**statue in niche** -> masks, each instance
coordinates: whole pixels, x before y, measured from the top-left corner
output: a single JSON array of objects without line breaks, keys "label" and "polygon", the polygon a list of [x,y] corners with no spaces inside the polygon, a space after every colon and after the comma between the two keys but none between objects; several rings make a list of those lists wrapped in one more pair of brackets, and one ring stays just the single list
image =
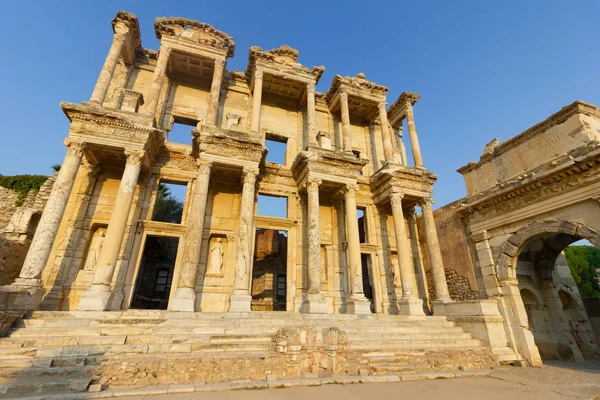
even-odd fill
[{"label": "statue in niche", "polygon": [[89,271],[94,271],[96,268],[100,253],[105,237],[106,233],[104,229],[97,229],[95,232],[89,247],[84,268],[84,270]]},{"label": "statue in niche", "polygon": [[212,274],[220,274],[222,270],[224,254],[223,242],[222,238],[218,237],[213,241],[209,254],[209,260],[208,264],[207,273]]},{"label": "statue in niche", "polygon": [[400,287],[402,286],[401,281],[401,279],[399,271],[399,263],[397,258],[392,257],[391,259],[392,267],[392,272],[391,270],[393,282],[395,287]]}]

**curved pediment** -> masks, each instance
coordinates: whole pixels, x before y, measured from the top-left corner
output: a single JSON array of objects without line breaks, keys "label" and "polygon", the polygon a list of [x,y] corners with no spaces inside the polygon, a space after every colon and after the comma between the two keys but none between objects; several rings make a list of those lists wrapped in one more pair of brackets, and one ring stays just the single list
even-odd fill
[{"label": "curved pediment", "polygon": [[156,35],[159,39],[164,36],[170,36],[186,40],[211,46],[226,51],[226,57],[232,57],[235,49],[235,42],[231,36],[223,32],[216,29],[212,25],[185,18],[173,17],[160,17],[155,19],[154,23]]}]

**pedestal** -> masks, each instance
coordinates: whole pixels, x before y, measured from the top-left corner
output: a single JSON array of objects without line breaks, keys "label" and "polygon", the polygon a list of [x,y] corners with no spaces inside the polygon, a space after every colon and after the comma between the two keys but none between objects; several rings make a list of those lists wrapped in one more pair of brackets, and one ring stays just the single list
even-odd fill
[{"label": "pedestal", "polygon": [[448,315],[448,311],[446,307],[446,305],[453,303],[451,300],[434,300],[431,302],[433,311],[433,315],[437,316],[440,315]]},{"label": "pedestal", "polygon": [[401,315],[412,315],[419,316],[424,315],[423,304],[423,300],[416,298],[410,298],[408,299],[402,299],[398,300],[398,308]]},{"label": "pedestal", "polygon": [[170,301],[170,307],[169,307],[171,311],[180,311],[195,312],[195,306],[196,294],[194,289],[190,288],[177,288],[173,296]]},{"label": "pedestal", "polygon": [[110,287],[103,285],[92,285],[81,295],[79,304],[76,310],[85,311],[103,311],[107,310],[111,294]]},{"label": "pedestal", "polygon": [[327,314],[327,302],[325,298],[324,298],[322,294],[309,294],[308,296],[306,310],[307,313],[316,314]]},{"label": "pedestal", "polygon": [[38,310],[43,293],[43,289],[38,285],[29,285],[19,284],[19,277],[16,282],[11,285],[0,287],[0,311],[12,311],[25,312]]},{"label": "pedestal", "polygon": [[229,308],[228,312],[251,312],[251,306],[252,296],[245,292],[237,293],[234,291],[230,296],[229,302],[230,300]]},{"label": "pedestal", "polygon": [[371,303],[368,299],[364,298],[350,298],[347,303],[347,314],[371,314]]}]

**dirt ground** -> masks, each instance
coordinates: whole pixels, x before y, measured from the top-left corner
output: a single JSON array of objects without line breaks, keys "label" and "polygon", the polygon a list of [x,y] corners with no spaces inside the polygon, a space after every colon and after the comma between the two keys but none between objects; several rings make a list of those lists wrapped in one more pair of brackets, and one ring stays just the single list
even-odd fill
[{"label": "dirt ground", "polygon": [[[554,362],[538,368],[499,367],[486,377],[477,377],[400,382],[339,385],[326,385],[315,387],[298,387],[281,389],[249,390],[137,396],[136,400],[258,400],[282,399],[287,400],[315,400],[324,399],[328,400],[383,399],[454,400],[473,399],[482,400],[577,399],[591,399],[600,400],[600,359],[583,363]],[[133,400],[133,397],[126,397],[127,400]]]}]

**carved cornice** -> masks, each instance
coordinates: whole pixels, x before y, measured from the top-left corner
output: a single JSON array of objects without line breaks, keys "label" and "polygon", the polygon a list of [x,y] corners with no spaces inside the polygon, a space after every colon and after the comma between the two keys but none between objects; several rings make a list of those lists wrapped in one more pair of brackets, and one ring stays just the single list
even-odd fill
[{"label": "carved cornice", "polygon": [[392,127],[398,126],[402,126],[401,124],[402,120],[410,114],[412,114],[412,106],[420,99],[420,95],[418,93],[410,92],[403,92],[392,104],[388,109],[387,113],[388,119]]},{"label": "carved cornice", "polygon": [[133,14],[123,11],[118,11],[115,17],[111,22],[112,23],[113,31],[116,35],[118,29],[117,28],[117,24],[124,24],[128,29],[133,40],[132,46],[135,50],[141,46],[140,30],[139,23],[137,17]]},{"label": "carved cornice", "polygon": [[134,121],[127,119],[116,110],[108,111],[104,108],[84,105],[79,105],[65,102],[61,102],[60,105],[70,122],[78,121],[91,122],[101,125],[105,125],[138,132],[142,132],[147,134],[159,131],[150,125],[145,126]]},{"label": "carved cornice", "polygon": [[264,50],[258,46],[252,46],[249,51],[248,60],[248,65],[245,74],[248,82],[252,81],[254,71],[256,70],[257,62],[263,62],[278,69],[287,70],[293,74],[298,74],[306,78],[313,78],[316,85],[326,68],[322,66],[314,66],[312,70],[298,62],[299,51],[283,44],[280,48],[269,50]]},{"label": "carved cornice", "polygon": [[[492,154],[497,155],[505,152],[527,141],[533,136],[546,131],[552,127],[562,123],[575,114],[581,114],[596,118],[600,118],[600,109],[594,105],[578,100],[571,104],[562,108],[561,110],[539,123],[516,136],[496,146]],[[488,155],[477,162],[472,162],[458,169],[457,172],[464,174],[475,169],[488,161],[490,157]]]},{"label": "carved cornice", "polygon": [[376,97],[383,97],[384,100],[389,89],[386,87],[375,83],[366,79],[365,74],[360,73],[353,77],[348,76],[344,77],[340,75],[335,75],[330,86],[325,95],[326,100],[331,106],[334,101],[335,96],[337,92],[345,87],[358,89]]},{"label": "carved cornice", "polygon": [[212,25],[185,18],[171,17],[172,18],[160,17],[155,19],[154,24],[156,36],[159,40],[164,36],[171,36],[176,38],[206,45],[224,51],[227,57],[233,57],[235,48],[235,42],[231,36],[214,28]]}]

